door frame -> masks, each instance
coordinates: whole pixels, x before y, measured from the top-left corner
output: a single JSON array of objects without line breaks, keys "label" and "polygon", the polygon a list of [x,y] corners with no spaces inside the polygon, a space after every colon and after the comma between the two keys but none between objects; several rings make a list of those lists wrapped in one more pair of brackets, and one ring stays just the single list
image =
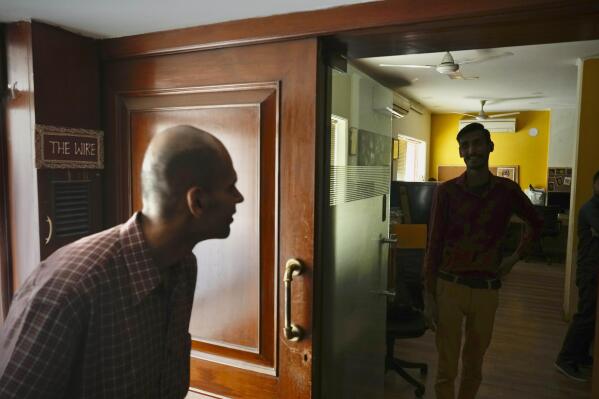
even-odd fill
[{"label": "door frame", "polygon": [[4,91],[8,87],[5,38],[5,24],[0,24],[0,84],[2,96],[0,103],[2,106],[0,110],[0,327],[7,314],[13,293],[12,268],[10,232],[10,224],[8,208],[8,183],[6,133],[5,103],[12,100],[10,91]]},{"label": "door frame", "polygon": [[[410,0],[387,0],[309,11],[232,21],[112,39],[102,40],[101,52],[104,59],[117,59],[161,54],[187,52],[313,37],[334,37],[347,44],[349,56],[353,58],[390,54],[443,51],[451,47],[452,50],[587,40],[599,38],[599,10],[595,0],[506,0],[499,2],[492,0],[481,0],[473,4],[470,0],[455,0],[450,3],[433,0],[422,0],[416,5]],[[460,30],[466,34],[457,37],[454,33]]]}]

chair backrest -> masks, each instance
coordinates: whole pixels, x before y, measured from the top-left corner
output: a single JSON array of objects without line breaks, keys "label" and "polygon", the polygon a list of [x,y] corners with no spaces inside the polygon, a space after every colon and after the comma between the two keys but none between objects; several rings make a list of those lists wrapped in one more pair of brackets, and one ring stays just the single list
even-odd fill
[{"label": "chair backrest", "polygon": [[537,212],[543,221],[543,225],[541,233],[542,236],[546,236],[559,234],[560,230],[561,224],[558,218],[558,215],[560,208],[556,206],[534,206]]},{"label": "chair backrest", "polygon": [[421,310],[424,308],[423,293],[423,286],[421,277],[421,273],[425,249],[396,249],[395,260],[395,292],[396,294],[390,307],[399,311],[409,309],[417,309]]}]

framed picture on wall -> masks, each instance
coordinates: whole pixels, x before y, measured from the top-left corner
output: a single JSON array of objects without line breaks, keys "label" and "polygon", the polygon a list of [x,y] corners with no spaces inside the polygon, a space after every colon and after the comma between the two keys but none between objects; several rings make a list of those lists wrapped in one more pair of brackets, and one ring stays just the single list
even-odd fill
[{"label": "framed picture on wall", "polygon": [[506,166],[502,167],[497,167],[497,176],[507,178],[517,183],[518,183],[518,167],[516,166]]},{"label": "framed picture on wall", "polygon": [[566,176],[565,178],[564,176],[563,183],[564,185],[569,186],[571,185],[571,178],[570,176]]}]

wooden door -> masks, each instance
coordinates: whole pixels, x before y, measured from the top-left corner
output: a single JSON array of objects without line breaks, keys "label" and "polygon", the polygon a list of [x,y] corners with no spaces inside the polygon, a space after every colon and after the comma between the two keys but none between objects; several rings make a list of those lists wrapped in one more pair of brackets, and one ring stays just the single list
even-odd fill
[{"label": "wooden door", "polygon": [[[292,42],[108,61],[104,64],[107,119],[106,125],[108,192],[108,215],[122,222],[133,211],[141,208],[139,174],[144,150],[154,134],[170,126],[188,124],[209,131],[218,137],[230,151],[238,176],[238,187],[246,199],[239,206],[229,239],[201,242],[194,250],[198,259],[198,277],[190,326],[192,338],[191,371],[191,390],[210,397],[239,398],[309,398],[312,394],[312,314],[315,205],[316,40]],[[297,342],[288,341],[283,334],[284,297],[283,274],[288,258],[298,258],[307,269],[292,281],[291,305],[293,322],[305,330],[305,336]]]},{"label": "wooden door", "polygon": [[78,239],[102,230],[102,199],[101,195],[102,179],[102,171],[85,169],[39,169],[37,174],[38,184],[39,218],[40,232],[40,256],[42,260],[46,258],[59,248]]}]

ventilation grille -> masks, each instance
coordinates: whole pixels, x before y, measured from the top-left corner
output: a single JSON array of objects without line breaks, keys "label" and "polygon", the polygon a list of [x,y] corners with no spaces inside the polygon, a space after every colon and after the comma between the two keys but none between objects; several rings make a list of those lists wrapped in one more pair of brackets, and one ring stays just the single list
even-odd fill
[{"label": "ventilation grille", "polygon": [[89,206],[90,202],[90,183],[86,181],[78,181],[76,182],[54,182],[54,229],[56,237],[64,237],[71,236],[86,235],[90,233],[90,210]]},{"label": "ventilation grille", "polygon": [[390,171],[390,166],[332,166],[331,171],[330,198],[330,205],[332,206],[382,195],[389,193]]}]

